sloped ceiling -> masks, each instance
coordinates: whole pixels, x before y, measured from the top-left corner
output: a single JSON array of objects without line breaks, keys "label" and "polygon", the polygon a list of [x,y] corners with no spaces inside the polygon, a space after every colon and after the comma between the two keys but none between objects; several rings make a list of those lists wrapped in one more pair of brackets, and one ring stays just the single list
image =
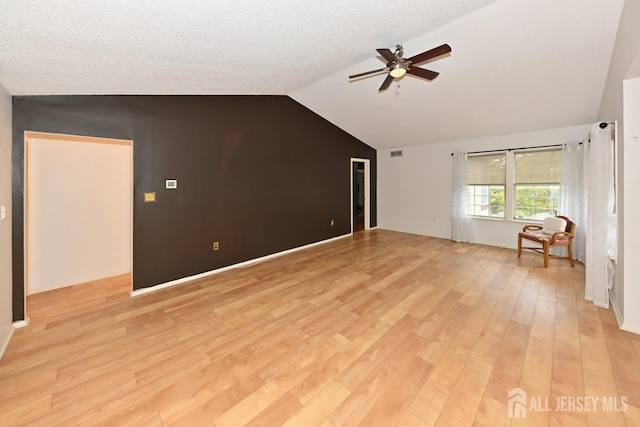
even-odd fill
[{"label": "sloped ceiling", "polygon": [[441,73],[435,80],[427,81],[407,75],[382,93],[377,91],[385,75],[349,82],[347,76],[356,72],[379,68],[382,62],[374,57],[290,94],[294,99],[376,148],[389,148],[533,130],[551,129],[596,122],[612,53],[623,1],[583,0],[505,0],[496,2],[403,44],[407,57],[444,43],[450,44],[453,53],[421,66]]},{"label": "sloped ceiling", "polygon": [[[195,0],[184,1],[128,0],[56,0],[8,0],[0,5],[0,81],[13,95],[92,94],[286,94],[368,144],[378,149],[529,130],[546,129],[589,123],[596,119],[624,0],[375,0],[329,1]],[[384,75],[349,82],[347,75],[384,66],[374,49],[403,43],[407,57],[447,42],[454,48],[451,55],[421,66],[441,72],[441,76],[430,82],[407,75],[382,93],[377,92]]]}]

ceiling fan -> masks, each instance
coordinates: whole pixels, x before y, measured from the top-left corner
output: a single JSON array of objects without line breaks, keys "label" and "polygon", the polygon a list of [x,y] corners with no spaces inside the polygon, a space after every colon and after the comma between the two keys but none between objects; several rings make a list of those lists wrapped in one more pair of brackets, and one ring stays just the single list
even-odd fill
[{"label": "ceiling fan", "polygon": [[416,64],[432,59],[445,54],[451,52],[451,48],[448,44],[444,44],[437,47],[416,55],[409,58],[403,58],[403,49],[402,45],[396,45],[395,52],[385,48],[376,49],[379,54],[387,61],[386,67],[349,76],[349,79],[357,78],[386,71],[390,72],[389,73],[379,89],[380,92],[388,88],[394,79],[404,76],[406,73],[429,80],[436,78],[440,73],[433,71],[417,67]]}]

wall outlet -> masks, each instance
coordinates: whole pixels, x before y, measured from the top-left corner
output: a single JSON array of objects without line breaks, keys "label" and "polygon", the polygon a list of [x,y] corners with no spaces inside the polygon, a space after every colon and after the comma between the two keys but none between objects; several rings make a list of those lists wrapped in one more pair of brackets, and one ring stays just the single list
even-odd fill
[{"label": "wall outlet", "polygon": [[220,245],[218,241],[214,241],[216,242],[213,242],[213,247],[212,245],[213,251],[218,251],[220,249]]},{"label": "wall outlet", "polygon": [[332,219],[330,222],[330,225],[333,226],[335,225],[335,220]]}]

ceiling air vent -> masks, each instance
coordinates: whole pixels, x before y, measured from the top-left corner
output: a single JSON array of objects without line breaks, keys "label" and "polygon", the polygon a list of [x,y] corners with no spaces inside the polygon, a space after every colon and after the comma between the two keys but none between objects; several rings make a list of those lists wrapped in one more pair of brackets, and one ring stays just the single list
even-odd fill
[{"label": "ceiling air vent", "polygon": [[391,151],[391,157],[401,157],[403,156],[403,152],[402,150],[398,150],[396,151]]}]

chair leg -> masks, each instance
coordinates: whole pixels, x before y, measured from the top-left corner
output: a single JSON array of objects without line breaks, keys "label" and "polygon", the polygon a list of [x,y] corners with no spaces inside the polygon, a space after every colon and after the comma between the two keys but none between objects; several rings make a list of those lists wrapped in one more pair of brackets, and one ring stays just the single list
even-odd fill
[{"label": "chair leg", "polygon": [[569,261],[572,268],[574,267],[574,260],[572,248],[572,242],[570,242],[568,246],[568,251]]},{"label": "chair leg", "polygon": [[549,262],[549,246],[548,242],[545,241],[543,244],[544,260],[544,267],[547,268],[548,268]]},{"label": "chair leg", "polygon": [[521,257],[522,249],[522,236],[520,235],[518,235],[518,250],[517,255],[519,259]]}]

